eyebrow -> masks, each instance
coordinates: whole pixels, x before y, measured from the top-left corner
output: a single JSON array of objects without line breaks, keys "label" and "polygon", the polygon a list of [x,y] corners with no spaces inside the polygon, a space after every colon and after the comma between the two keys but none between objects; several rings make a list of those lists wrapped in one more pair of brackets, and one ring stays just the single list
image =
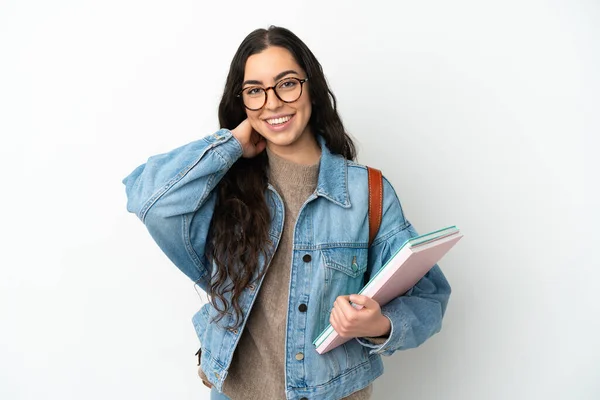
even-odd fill
[{"label": "eyebrow", "polygon": [[[298,71],[292,70],[286,70],[276,75],[272,80],[277,81],[289,74],[294,74],[299,75]],[[247,80],[243,82],[242,87],[248,84],[261,85],[264,83],[262,81],[254,80]]]}]

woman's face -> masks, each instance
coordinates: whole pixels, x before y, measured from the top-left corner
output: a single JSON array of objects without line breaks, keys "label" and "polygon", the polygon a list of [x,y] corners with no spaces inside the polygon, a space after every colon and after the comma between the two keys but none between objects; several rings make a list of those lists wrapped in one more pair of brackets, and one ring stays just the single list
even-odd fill
[{"label": "woman's face", "polygon": [[[308,90],[309,80],[303,84],[301,96],[295,102],[285,103],[277,97],[272,89],[267,91],[267,101],[263,108],[255,111],[246,109],[248,119],[253,128],[266,139],[270,148],[302,145],[308,141],[313,140],[308,123],[310,119],[312,108]],[[242,89],[250,87],[260,87],[264,88],[274,86],[287,78],[297,78],[302,79],[307,78],[306,74],[297,63],[291,53],[285,48],[274,46],[270,46],[260,53],[250,56],[247,60],[245,67],[244,81]]]}]

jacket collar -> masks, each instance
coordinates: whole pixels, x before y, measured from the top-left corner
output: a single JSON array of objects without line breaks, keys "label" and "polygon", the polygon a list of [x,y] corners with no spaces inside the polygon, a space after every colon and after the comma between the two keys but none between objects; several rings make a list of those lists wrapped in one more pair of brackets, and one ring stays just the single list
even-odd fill
[{"label": "jacket collar", "polygon": [[321,135],[316,135],[321,148],[321,155],[319,173],[316,194],[325,198],[345,208],[349,208],[351,204],[349,199],[348,190],[347,163],[343,156],[331,153],[326,145],[325,140]]}]

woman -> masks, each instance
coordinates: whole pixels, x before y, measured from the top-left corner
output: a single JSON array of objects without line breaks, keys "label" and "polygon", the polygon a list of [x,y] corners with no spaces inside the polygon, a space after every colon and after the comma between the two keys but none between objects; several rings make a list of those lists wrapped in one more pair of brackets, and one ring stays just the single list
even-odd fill
[{"label": "woman", "polygon": [[[211,399],[370,399],[373,381],[384,372],[380,355],[390,355],[397,350],[416,347],[440,330],[451,288],[437,265],[407,293],[381,307],[374,301],[357,294],[368,276],[372,276],[407,239],[417,234],[406,218],[392,186],[384,179],[383,217],[378,234],[370,246],[368,242],[368,192],[366,168],[353,162],[356,150],[337,113],[335,99],[327,84],[321,66],[306,45],[290,31],[279,27],[253,31],[241,44],[231,64],[219,110],[220,131],[164,154],[153,156],[124,179],[128,197],[128,211],[138,214],[156,242],[177,267],[209,294],[210,301],[192,319],[201,344],[200,375],[213,386]],[[329,323],[343,336],[357,338],[319,356],[312,342]],[[349,301],[364,305],[360,311],[353,308]]]}]

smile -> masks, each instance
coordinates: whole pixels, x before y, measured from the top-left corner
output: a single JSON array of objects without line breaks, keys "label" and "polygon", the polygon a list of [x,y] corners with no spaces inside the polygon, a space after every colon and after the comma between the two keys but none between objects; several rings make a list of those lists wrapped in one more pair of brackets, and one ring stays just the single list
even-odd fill
[{"label": "smile", "polygon": [[271,119],[264,120],[267,122],[267,123],[273,126],[275,126],[283,124],[290,120],[292,117],[292,115],[287,115],[287,116]]}]

